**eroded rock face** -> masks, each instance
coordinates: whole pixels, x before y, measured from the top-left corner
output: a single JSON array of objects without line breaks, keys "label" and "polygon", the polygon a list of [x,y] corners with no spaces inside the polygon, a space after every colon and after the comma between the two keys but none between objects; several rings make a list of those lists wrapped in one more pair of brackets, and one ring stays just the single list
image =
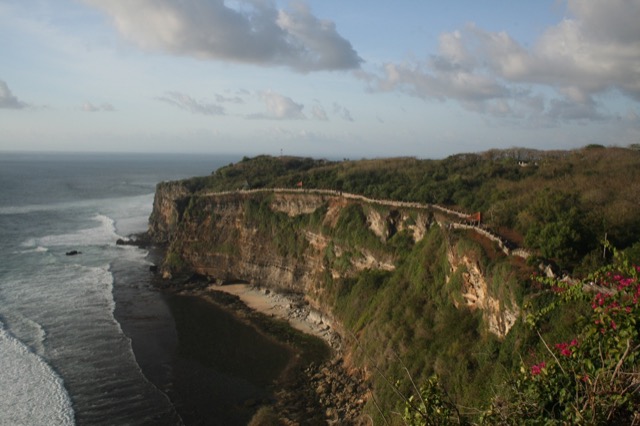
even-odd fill
[{"label": "eroded rock face", "polygon": [[157,185],[154,200],[153,209],[149,221],[149,227],[148,232],[150,239],[156,243],[164,243],[168,242],[170,235],[174,232],[183,212],[185,205],[184,198],[190,195],[190,191],[180,182],[164,182]]},{"label": "eroded rock face", "polygon": [[385,210],[384,212],[376,209],[369,209],[367,216],[367,222],[371,231],[382,241],[385,242],[394,235],[399,232],[408,231],[415,242],[422,240],[426,234],[429,224],[432,220],[426,212],[418,210],[413,211],[410,213],[395,208]]},{"label": "eroded rock face", "polygon": [[[327,275],[333,279],[349,276],[366,269],[393,271],[396,267],[393,255],[377,252],[365,247],[345,247],[332,239],[330,230],[336,227],[342,211],[351,204],[359,202],[365,214],[368,228],[384,243],[397,232],[408,231],[416,242],[422,239],[433,222],[433,216],[429,211],[395,206],[373,206],[365,201],[327,194],[274,192],[252,193],[240,192],[220,194],[194,195],[179,183],[159,184],[150,221],[149,234],[155,242],[168,243],[168,254],[161,268],[163,276],[170,276],[180,269],[197,273],[222,282],[240,280],[278,291],[290,291],[302,294],[320,311],[325,310],[321,302]],[[502,301],[490,293],[487,281],[477,262],[467,256],[457,256],[450,250],[448,259],[451,266],[451,277],[462,267],[463,275],[462,294],[465,306],[470,309],[480,309],[490,331],[500,337],[504,337],[516,321],[520,311],[514,301]],[[289,219],[275,224],[276,230],[250,218],[250,207],[259,205],[276,214],[286,214]],[[310,224],[302,215],[316,215],[316,225]],[[283,224],[287,227],[285,232],[281,231]]]},{"label": "eroded rock face", "polygon": [[389,225],[387,218],[382,216],[381,212],[374,209],[370,209],[367,215],[367,222],[370,230],[383,241],[387,241],[392,231],[388,225]]},{"label": "eroded rock face", "polygon": [[271,207],[273,211],[282,212],[292,217],[298,216],[304,214],[311,214],[326,203],[325,197],[309,194],[291,194],[283,193],[279,196],[274,198],[271,203]]},{"label": "eroded rock face", "polygon": [[509,302],[510,307],[506,307],[504,303],[490,293],[486,276],[481,270],[478,261],[468,256],[464,255],[460,256],[455,254],[453,250],[449,250],[447,255],[451,269],[451,276],[461,269],[463,281],[462,288],[462,295],[465,301],[465,305],[471,309],[480,309],[483,314],[483,318],[488,327],[489,331],[501,338],[505,337],[518,318],[520,311],[515,301],[511,300]]},{"label": "eroded rock face", "polygon": [[[150,222],[150,234],[156,242],[169,243],[168,252],[180,257],[181,265],[166,260],[162,268],[165,275],[172,275],[179,265],[195,272],[223,281],[240,280],[279,290],[300,292],[311,297],[322,292],[321,283],[327,267],[325,260],[327,248],[331,243],[332,254],[339,257],[347,253],[331,237],[310,226],[298,225],[292,232],[296,234],[292,241],[304,248],[294,252],[287,252],[276,239],[284,236],[274,236],[273,230],[260,229],[256,226],[246,225],[247,203],[256,199],[256,195],[242,192],[216,195],[191,195],[179,185],[161,185],[158,189]],[[271,212],[283,213],[292,218],[303,215],[309,215],[322,208],[321,225],[330,228],[334,227],[343,208],[350,203],[359,203],[352,200],[347,201],[338,196],[306,194],[274,193],[268,195],[267,202]],[[337,277],[364,269],[394,270],[395,266],[392,256],[372,252],[363,246],[355,252],[349,251],[351,268],[328,272]]]}]

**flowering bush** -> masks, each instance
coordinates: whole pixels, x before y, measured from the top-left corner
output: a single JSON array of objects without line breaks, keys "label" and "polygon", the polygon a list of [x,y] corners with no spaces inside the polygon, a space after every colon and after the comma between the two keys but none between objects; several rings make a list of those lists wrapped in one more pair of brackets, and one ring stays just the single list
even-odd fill
[{"label": "flowering bush", "polygon": [[488,424],[631,424],[640,422],[640,328],[638,322],[640,318],[640,267],[631,266],[627,260],[617,255],[615,265],[600,270],[582,281],[541,279],[556,296],[554,301],[544,309],[528,317],[527,323],[537,331],[539,322],[552,310],[567,304],[585,301],[590,303],[591,309],[588,315],[578,323],[575,338],[568,342],[558,342],[551,346],[540,336],[546,349],[539,360],[528,368],[523,364],[519,376],[511,383],[510,395],[495,399],[483,418]]},{"label": "flowering bush", "polygon": [[[478,411],[478,415],[460,416],[455,405],[448,397],[436,378],[432,378],[418,393],[405,401],[404,424],[409,425],[437,425],[473,423],[514,425],[597,424],[640,424],[640,267],[632,266],[629,261],[616,254],[616,264],[599,270],[584,280],[534,278],[554,296],[552,303],[527,315],[527,323],[539,336],[545,349],[531,364],[523,362],[519,373],[501,388],[487,409]],[[540,325],[553,310],[571,306],[578,303],[591,307],[588,313],[575,323],[575,336],[567,341],[547,343],[539,331]]]}]

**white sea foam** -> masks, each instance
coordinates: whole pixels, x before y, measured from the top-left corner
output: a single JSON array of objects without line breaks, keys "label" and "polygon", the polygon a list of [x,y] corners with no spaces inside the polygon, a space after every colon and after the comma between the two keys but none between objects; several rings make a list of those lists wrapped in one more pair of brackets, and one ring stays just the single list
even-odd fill
[{"label": "white sea foam", "polygon": [[0,360],[2,360],[2,374],[0,374],[0,425],[27,425],[31,426],[70,425],[74,425],[74,414],[71,402],[60,378],[41,357],[29,351],[25,345],[7,333],[4,329],[0,327]]},{"label": "white sea foam", "polygon": [[42,326],[37,322],[28,317],[25,316],[19,311],[8,309],[3,314],[3,320],[7,329],[11,331],[12,335],[18,337],[22,343],[26,345],[31,351],[40,356],[45,356],[44,343],[46,339],[46,332]]},{"label": "white sea foam", "polygon": [[121,200],[116,204],[110,204],[103,209],[101,205],[101,211],[105,211],[111,217],[115,219],[115,226],[118,233],[122,235],[128,235],[146,231],[148,224],[148,220],[153,204],[153,194],[141,195],[143,196],[130,197]]},{"label": "white sea foam", "polygon": [[[75,419],[84,424],[150,424],[139,420],[153,418],[171,404],[167,401],[158,401],[158,390],[151,390],[135,359],[129,339],[114,316],[113,281],[110,265],[118,266],[118,271],[146,263],[145,252],[131,246],[115,246],[116,239],[145,230],[153,202],[153,189],[147,183],[141,187],[127,183],[131,179],[122,176],[123,182],[113,182],[113,178],[121,175],[119,169],[106,169],[94,169],[60,167],[54,162],[44,175],[28,173],[29,180],[2,200],[10,205],[0,206],[0,223],[11,231],[0,246],[2,278],[0,284],[0,425],[40,425],[73,424]],[[81,251],[81,256],[66,257],[64,253],[74,249]],[[166,177],[164,170],[157,178],[143,178],[152,182]],[[136,177],[139,171],[133,166],[126,168]]]},{"label": "white sea foam", "polygon": [[0,215],[11,215],[24,214],[47,211],[56,211],[89,207],[95,204],[96,200],[84,200],[80,201],[76,201],[59,203],[49,204],[37,204],[18,206],[4,206],[0,207]]},{"label": "white sea foam", "polygon": [[79,246],[102,245],[111,244],[115,243],[120,236],[116,233],[113,219],[102,214],[99,214],[91,218],[101,224],[96,227],[86,229],[82,229],[71,233],[56,235],[49,235],[39,238],[33,238],[26,241],[21,245],[28,247],[39,246],[49,247],[56,246]]},{"label": "white sea foam", "polygon": [[[48,248],[41,246],[35,246],[37,247],[23,250],[15,253],[25,254],[30,253],[44,253],[48,252]],[[24,247],[32,247],[35,243],[35,239],[30,239],[20,244]]]},{"label": "white sea foam", "polygon": [[149,205],[149,200],[153,201],[153,194],[145,194],[145,195],[100,199],[81,200],[48,204],[36,204],[16,206],[0,206],[0,215],[14,215],[50,211],[78,210],[92,207],[98,205],[112,206],[125,204],[129,202],[137,203]]}]

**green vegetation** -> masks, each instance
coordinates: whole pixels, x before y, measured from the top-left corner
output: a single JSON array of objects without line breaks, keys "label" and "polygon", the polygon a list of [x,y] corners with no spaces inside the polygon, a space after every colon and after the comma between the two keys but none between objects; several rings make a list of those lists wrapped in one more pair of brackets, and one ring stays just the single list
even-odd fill
[{"label": "green vegetation", "polygon": [[[356,362],[375,372],[371,378],[377,402],[386,413],[402,411],[402,400],[398,395],[408,395],[411,389],[410,381],[401,380],[397,388],[391,384],[397,379],[404,379],[408,371],[416,382],[425,383],[434,374],[438,375],[456,401],[467,407],[479,406],[491,398],[494,386],[504,380],[505,372],[515,368],[513,354],[517,346],[522,344],[522,337],[508,339],[502,342],[487,330],[480,311],[454,307],[453,301],[465,306],[461,297],[462,283],[461,270],[447,281],[450,271],[447,255],[448,245],[469,247],[465,255],[472,257],[489,276],[496,270],[491,291],[510,301],[519,298],[505,264],[506,259],[490,261],[482,255],[482,248],[472,241],[464,241],[464,234],[452,233],[438,227],[432,227],[423,240],[402,250],[396,271],[365,270],[354,276],[336,280],[330,288],[335,313],[353,337]],[[370,400],[368,410],[371,415],[381,421],[381,417]],[[354,226],[344,228],[346,232],[353,230]]]},{"label": "green vegetation", "polygon": [[[638,271],[615,259],[611,248],[603,248],[603,240],[637,260],[640,254],[640,151],[592,146],[569,152],[512,150],[460,155],[437,161],[408,158],[336,162],[308,159],[259,157],[224,167],[207,177],[184,181],[194,195],[186,202],[183,216],[216,223],[215,207],[199,204],[198,193],[249,188],[296,188],[299,181],[306,188],[333,189],[377,198],[440,204],[483,214],[483,222],[496,232],[535,252],[528,262],[505,256],[494,244],[472,232],[431,225],[419,242],[405,229],[380,237],[371,230],[370,218],[376,214],[393,215],[389,208],[365,204],[349,204],[327,222],[327,206],[292,217],[273,209],[273,194],[262,191],[244,199],[242,224],[264,240],[264,246],[285,259],[303,259],[311,248],[304,231],[321,234],[328,242],[323,253],[324,270],[322,300],[344,325],[354,350],[353,363],[369,370],[374,393],[365,410],[380,424],[383,418],[392,424],[517,423],[524,419],[534,424],[629,422],[638,404],[638,313]],[[499,310],[520,313],[503,339],[488,331],[488,312],[468,307],[468,274],[477,268],[487,283],[485,296],[497,301]],[[542,265],[553,263],[584,282],[571,285],[553,280],[532,279]],[[365,258],[365,251],[379,259],[390,259],[396,268],[392,271],[353,266]],[[213,241],[217,251],[234,250],[232,233]],[[616,289],[613,295],[588,289],[591,282]],[[449,259],[452,254],[469,262],[454,271]],[[167,262],[181,265],[179,251],[168,253]],[[407,223],[415,224],[417,217],[413,211]]]},{"label": "green vegetation", "polygon": [[270,207],[272,197],[267,194],[260,194],[245,201],[244,208],[244,226],[258,230],[261,237],[266,239],[265,244],[272,246],[282,256],[286,258],[301,258],[308,246],[308,240],[298,230],[307,229],[317,230],[321,225],[320,218],[325,209],[320,208],[312,214],[306,214],[290,217],[282,212],[276,212]]},{"label": "green vegetation", "polygon": [[304,188],[330,189],[365,195],[370,198],[389,199],[456,206],[469,212],[482,211],[484,223],[497,230],[510,229],[509,237],[517,242],[537,251],[540,256],[555,261],[561,268],[583,270],[598,266],[597,259],[604,238],[621,249],[629,247],[640,240],[640,163],[640,152],[632,149],[590,146],[580,150],[544,152],[524,149],[496,150],[478,154],[460,154],[441,160],[421,160],[406,158],[332,162],[307,158],[259,156],[220,168],[210,176],[186,180],[185,185],[192,191],[219,191],[275,187],[295,189],[300,181]]},{"label": "green vegetation", "polygon": [[[614,263],[595,272],[583,281],[567,282],[551,279],[539,279],[542,284],[553,293],[553,297],[541,308],[533,309],[527,318],[528,327],[536,332],[543,347],[521,363],[520,369],[507,377],[503,385],[496,388],[496,393],[489,405],[472,416],[464,417],[436,375],[431,377],[418,389],[415,385],[404,400],[403,422],[413,426],[473,423],[509,425],[612,424],[636,424],[640,418],[640,325],[638,321],[640,310],[640,266],[633,266],[625,256],[618,256]],[[563,324],[572,328],[564,339],[541,335],[541,328],[555,319],[553,313],[577,303],[588,306],[581,315],[565,319]]]},{"label": "green vegetation", "polygon": [[166,254],[164,262],[172,271],[181,271],[185,266],[184,262],[179,253],[175,251],[171,251]]}]

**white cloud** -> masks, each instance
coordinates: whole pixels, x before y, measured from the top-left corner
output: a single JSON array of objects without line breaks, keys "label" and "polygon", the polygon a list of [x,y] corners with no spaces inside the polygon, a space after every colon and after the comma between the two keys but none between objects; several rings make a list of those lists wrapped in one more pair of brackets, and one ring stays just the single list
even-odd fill
[{"label": "white cloud", "polygon": [[223,103],[227,103],[242,104],[246,102],[239,96],[228,97],[220,94],[216,94],[215,97],[216,98],[216,102]]},{"label": "white cloud", "polygon": [[198,0],[83,0],[88,4],[100,9],[110,15],[116,28],[122,35],[142,48],[207,59],[215,59],[269,66],[286,66],[301,72],[358,68],[362,61],[348,41],[339,35],[333,22],[319,19],[313,15],[307,6],[302,3],[295,3],[287,10],[278,10],[271,0],[234,0],[233,7],[223,0],[202,1]]},{"label": "white cloud", "polygon": [[549,120],[564,121],[582,120],[593,121],[601,120],[607,117],[598,110],[598,105],[593,101],[581,103],[565,99],[552,99],[546,112],[546,116]]},{"label": "white cloud", "polygon": [[266,135],[278,141],[288,141],[299,142],[303,141],[308,142],[324,142],[327,138],[324,134],[306,130],[293,130],[280,127],[274,127],[267,130],[267,134]]},{"label": "white cloud", "polygon": [[201,114],[214,116],[219,115],[224,115],[225,111],[223,107],[213,103],[209,103],[205,101],[198,101],[194,99],[189,95],[173,91],[171,92],[167,92],[165,96],[159,97],[157,99],[184,110],[197,114]]},{"label": "white cloud", "polygon": [[353,122],[354,120],[349,110],[341,105],[335,102],[333,104],[333,112],[341,118],[346,121],[348,121]]},{"label": "white cloud", "polygon": [[326,112],[324,108],[319,102],[320,101],[316,101],[312,107],[311,113],[314,118],[321,121],[328,121],[328,117]]},{"label": "white cloud", "polygon": [[[640,101],[640,24],[640,2],[624,0],[568,0],[568,7],[571,17],[547,29],[529,49],[504,32],[488,32],[470,23],[462,30],[441,34],[439,41],[439,53],[426,60],[400,64],[387,63],[378,74],[358,72],[358,76],[368,82],[372,91],[400,91],[425,99],[456,100],[466,109],[496,116],[526,117],[536,119],[544,117],[551,121],[596,120],[605,118],[597,98],[611,90],[615,90],[636,101]],[[536,89],[548,94],[550,89],[556,93],[549,99],[544,99]]]},{"label": "white cloud", "polygon": [[24,108],[28,106],[25,102],[20,101],[11,91],[6,83],[2,80],[0,80],[0,108],[11,109],[20,109]]},{"label": "white cloud", "polygon": [[253,114],[248,116],[248,118],[255,119],[273,119],[277,120],[298,119],[306,119],[306,116],[302,112],[304,106],[295,102],[290,98],[271,91],[261,92],[260,97],[264,103],[266,108],[266,113],[262,114]]},{"label": "white cloud", "polygon": [[104,111],[111,112],[115,111],[115,109],[113,105],[109,103],[103,103],[99,105],[95,105],[90,102],[86,101],[81,106],[82,111],[89,112],[95,112]]}]

